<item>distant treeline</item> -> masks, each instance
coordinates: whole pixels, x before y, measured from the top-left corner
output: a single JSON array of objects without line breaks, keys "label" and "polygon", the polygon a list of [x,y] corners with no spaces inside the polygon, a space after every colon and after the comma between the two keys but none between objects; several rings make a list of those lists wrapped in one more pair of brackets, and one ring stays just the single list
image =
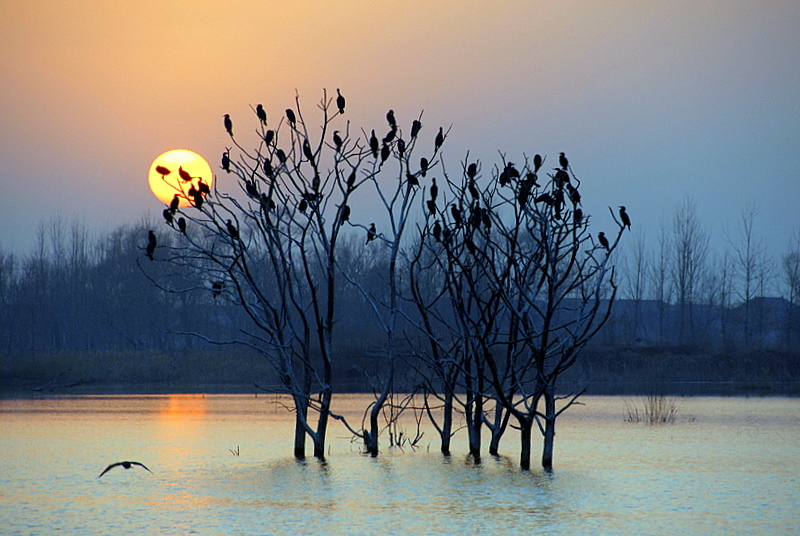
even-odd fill
[{"label": "distant treeline", "polygon": [[[138,264],[151,262],[144,255],[148,231],[161,223],[146,222],[120,228],[97,238],[84,225],[55,220],[41,226],[37,246],[27,256],[17,257],[0,249],[0,383],[3,388],[69,385],[156,384],[202,385],[212,389],[247,389],[275,384],[274,371],[247,347],[206,342],[233,340],[250,321],[239,308],[218,297],[211,283],[195,292],[166,294],[145,276]],[[654,391],[686,393],[800,393],[800,239],[778,263],[764,257],[763,250],[752,246],[752,213],[743,215],[742,245],[732,242],[724,257],[710,259],[707,234],[703,236],[689,200],[652,248],[639,234],[618,261],[619,296],[607,325],[563,379],[594,394]],[[339,328],[341,353],[351,358],[336,362],[338,383],[343,390],[371,391],[370,380],[383,337],[360,291],[341,293]],[[354,263],[364,252],[355,239],[349,245]],[[363,271],[377,264],[363,262]],[[404,374],[413,383],[411,367]],[[765,296],[768,290],[782,297]]]}]

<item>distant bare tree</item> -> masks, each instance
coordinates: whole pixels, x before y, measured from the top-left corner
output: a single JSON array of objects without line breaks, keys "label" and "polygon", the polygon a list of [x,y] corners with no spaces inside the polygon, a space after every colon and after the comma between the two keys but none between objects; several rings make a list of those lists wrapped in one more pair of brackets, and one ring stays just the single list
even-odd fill
[{"label": "distant bare tree", "polygon": [[693,320],[694,307],[697,299],[696,295],[708,254],[709,234],[702,225],[697,214],[696,205],[692,198],[686,197],[674,214],[672,222],[671,280],[679,310],[679,341],[684,345],[687,341],[687,337],[695,335]]},{"label": "distant bare tree", "polygon": [[657,250],[653,253],[654,257],[650,265],[649,277],[654,299],[655,299],[658,309],[658,320],[659,332],[658,337],[661,344],[665,343],[670,332],[668,321],[667,308],[672,299],[672,287],[669,283],[670,272],[669,268],[670,260],[670,240],[666,224],[662,221],[659,234]]},{"label": "distant bare tree", "polygon": [[790,351],[794,349],[797,342],[793,336],[800,331],[800,319],[797,311],[800,306],[800,229],[795,231],[787,251],[782,260],[783,282],[785,289],[785,294],[786,298],[789,303],[784,331],[785,345]]},{"label": "distant bare tree", "polygon": [[647,334],[640,333],[642,317],[642,303],[646,296],[648,280],[648,274],[651,269],[646,246],[646,239],[643,229],[633,231],[632,241],[628,242],[629,246],[625,250],[625,254],[623,258],[624,290],[623,298],[632,301],[634,306],[633,317],[629,325],[628,339],[633,341],[638,340]]}]

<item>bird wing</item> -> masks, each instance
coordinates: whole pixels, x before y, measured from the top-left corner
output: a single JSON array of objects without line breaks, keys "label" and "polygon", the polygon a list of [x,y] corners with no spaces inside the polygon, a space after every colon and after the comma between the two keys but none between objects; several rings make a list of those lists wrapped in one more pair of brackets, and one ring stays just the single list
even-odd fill
[{"label": "bird wing", "polygon": [[101,477],[110,470],[115,467],[118,466],[122,465],[122,462],[119,462],[111,464],[96,478],[100,478]]},{"label": "bird wing", "polygon": [[140,466],[149,472],[153,473],[145,465],[139,462],[129,462],[133,465],[137,465]]}]

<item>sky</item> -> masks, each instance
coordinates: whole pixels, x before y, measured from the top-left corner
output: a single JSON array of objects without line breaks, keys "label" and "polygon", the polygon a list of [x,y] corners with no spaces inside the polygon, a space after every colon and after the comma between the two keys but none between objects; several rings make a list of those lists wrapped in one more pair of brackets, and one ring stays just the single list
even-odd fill
[{"label": "sky", "polygon": [[613,224],[606,206],[626,205],[634,226],[651,244],[687,196],[695,201],[701,222],[721,249],[744,210],[756,209],[755,232],[771,257],[780,258],[800,226],[800,1],[775,1],[458,1],[209,1],[6,0],[0,4],[0,250],[24,255],[31,251],[39,224],[55,218],[82,223],[99,233],[159,215],[163,207],[148,190],[147,171],[154,158],[168,149],[187,148],[204,155],[217,169],[221,152],[230,144],[221,119],[227,112],[256,145],[254,106],[261,102],[272,119],[294,104],[296,91],[309,114],[314,111],[323,91],[340,88],[347,99],[347,116],[355,127],[385,129],[385,112],[392,107],[402,127],[424,112],[422,135],[433,139],[439,126],[452,127],[442,154],[452,168],[469,152],[488,168],[498,162],[500,150],[513,162],[539,152],[554,161],[563,150],[581,181],[584,204],[598,230]]}]

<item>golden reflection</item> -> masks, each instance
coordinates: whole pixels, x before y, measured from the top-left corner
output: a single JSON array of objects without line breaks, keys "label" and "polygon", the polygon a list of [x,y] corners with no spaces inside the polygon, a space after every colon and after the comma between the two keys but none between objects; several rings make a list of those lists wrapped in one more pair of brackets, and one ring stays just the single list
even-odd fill
[{"label": "golden reflection", "polygon": [[199,421],[203,419],[207,412],[207,401],[205,395],[168,395],[166,399],[166,404],[158,411],[158,417],[160,421],[171,424],[186,424]]}]

